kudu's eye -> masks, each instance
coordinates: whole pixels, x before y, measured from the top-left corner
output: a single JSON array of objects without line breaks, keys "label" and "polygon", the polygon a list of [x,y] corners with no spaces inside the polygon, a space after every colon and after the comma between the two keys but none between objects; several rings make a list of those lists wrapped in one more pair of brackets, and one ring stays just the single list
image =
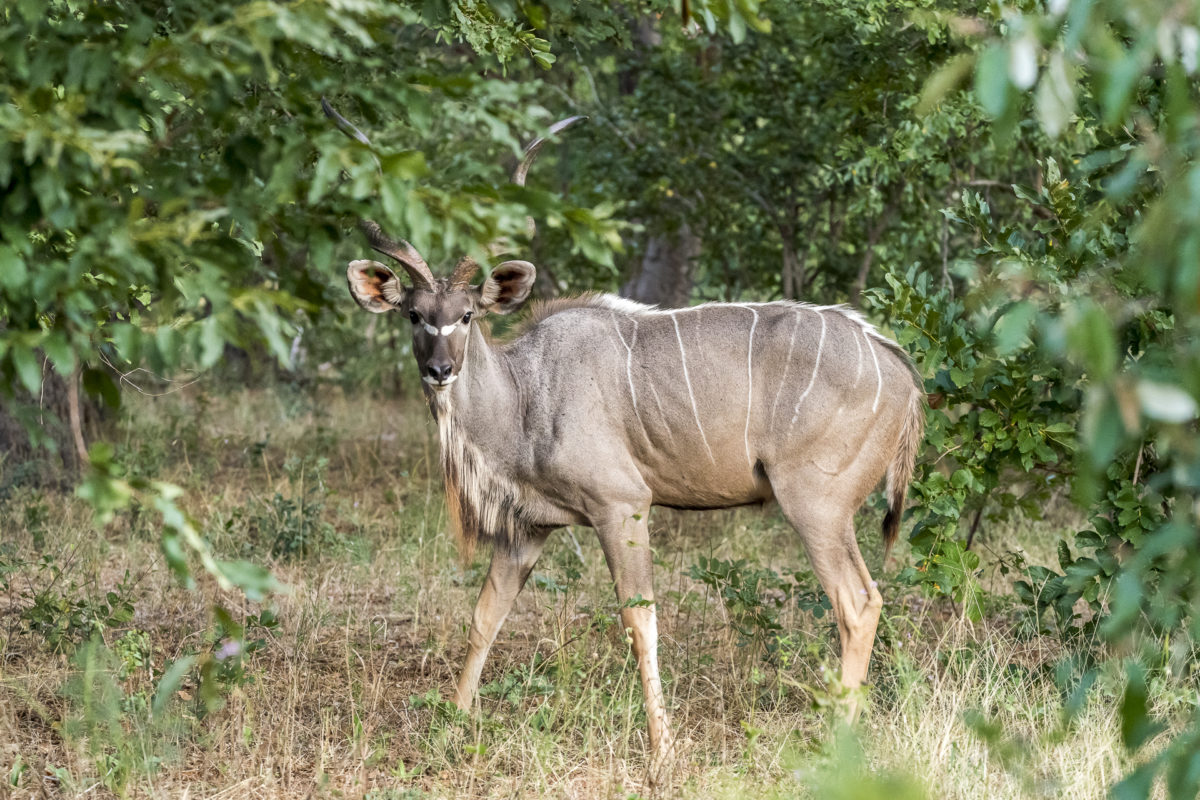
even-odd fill
[{"label": "kudu's eye", "polygon": [[420,322],[420,318],[418,313],[414,310],[410,310],[409,314],[409,318],[412,324],[416,325]]},{"label": "kudu's eye", "polygon": [[469,323],[473,315],[473,312],[468,311],[463,315],[462,320],[463,324]]}]

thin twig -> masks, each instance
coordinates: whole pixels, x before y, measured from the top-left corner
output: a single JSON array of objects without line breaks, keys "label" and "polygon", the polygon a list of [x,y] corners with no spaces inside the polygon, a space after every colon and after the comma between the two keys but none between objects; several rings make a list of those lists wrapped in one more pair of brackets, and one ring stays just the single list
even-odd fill
[{"label": "thin twig", "polygon": [[958,449],[961,449],[966,443],[960,443],[948,449],[939,455],[937,459],[934,463],[935,465],[948,455]]},{"label": "thin twig", "polygon": [[[124,373],[118,368],[101,353],[98,358],[117,374],[119,382],[129,386],[143,395],[151,397],[161,397],[178,392],[200,381],[202,376],[197,377],[185,383],[171,380],[158,375],[147,369],[138,366]],[[168,384],[177,384],[174,388],[158,393],[147,391],[127,377],[138,372],[144,372],[156,380]]]},{"label": "thin twig", "polygon": [[574,551],[581,565],[586,563],[582,552],[581,547],[570,526],[567,526],[566,532],[573,546]]},{"label": "thin twig", "polygon": [[954,296],[954,287],[948,269],[948,241],[949,237],[948,232],[948,226],[949,222],[947,217],[943,215],[942,223],[941,242],[942,270],[942,288],[947,288],[952,299]]},{"label": "thin twig", "polygon": [[49,360],[48,356],[44,356],[43,361],[40,386],[39,391],[39,425],[44,429],[45,425],[44,420],[44,398],[45,392],[47,367]]}]

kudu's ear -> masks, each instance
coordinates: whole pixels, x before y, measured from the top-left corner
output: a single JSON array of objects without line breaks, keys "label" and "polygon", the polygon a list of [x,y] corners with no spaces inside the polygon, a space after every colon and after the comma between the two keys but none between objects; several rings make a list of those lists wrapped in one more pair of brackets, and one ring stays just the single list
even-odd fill
[{"label": "kudu's ear", "polygon": [[371,312],[378,313],[394,310],[403,302],[406,290],[398,277],[385,265],[372,260],[356,260],[349,263],[347,270],[347,279],[351,294],[361,307]]},{"label": "kudu's ear", "polygon": [[531,263],[524,261],[506,261],[493,268],[489,277],[480,287],[481,305],[487,311],[500,314],[507,314],[517,310],[528,297],[534,284],[536,269]]}]

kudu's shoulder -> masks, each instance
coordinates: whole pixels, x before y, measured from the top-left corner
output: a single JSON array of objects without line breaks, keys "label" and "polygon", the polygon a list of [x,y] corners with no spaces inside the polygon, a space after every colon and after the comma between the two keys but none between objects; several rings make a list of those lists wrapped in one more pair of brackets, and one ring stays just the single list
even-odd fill
[{"label": "kudu's shoulder", "polygon": [[523,318],[512,328],[509,339],[516,339],[546,323],[553,317],[558,317],[553,323],[560,324],[569,319],[579,320],[580,315],[571,315],[566,318],[559,316],[567,312],[580,311],[588,311],[618,313],[623,315],[655,310],[654,306],[645,305],[616,295],[597,292],[588,292],[580,295],[536,301],[532,303]]}]

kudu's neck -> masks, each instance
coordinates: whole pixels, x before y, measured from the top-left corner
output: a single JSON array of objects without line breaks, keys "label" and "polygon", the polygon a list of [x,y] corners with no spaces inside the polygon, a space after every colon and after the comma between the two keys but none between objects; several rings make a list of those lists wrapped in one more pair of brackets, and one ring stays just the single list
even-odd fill
[{"label": "kudu's neck", "polygon": [[518,412],[519,400],[518,387],[503,351],[494,347],[478,325],[471,325],[463,364],[457,381],[442,395],[435,395],[430,405],[440,422],[452,420],[467,438],[480,443],[484,440],[493,445],[500,445],[505,431],[512,432],[513,422],[521,418]]}]

